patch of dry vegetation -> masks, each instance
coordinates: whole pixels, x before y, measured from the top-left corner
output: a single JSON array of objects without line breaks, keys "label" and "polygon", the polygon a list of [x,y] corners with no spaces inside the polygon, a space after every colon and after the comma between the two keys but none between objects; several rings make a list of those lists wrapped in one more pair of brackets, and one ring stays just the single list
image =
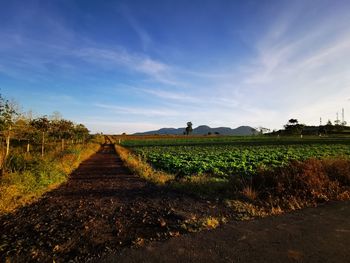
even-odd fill
[{"label": "patch of dry vegetation", "polygon": [[43,158],[38,156],[20,155],[15,154],[9,157],[7,161],[10,168],[9,171],[5,172],[0,181],[0,214],[9,213],[22,206],[32,203],[42,196],[46,192],[52,190],[68,179],[70,173],[74,171],[79,165],[82,162],[88,158],[98,150],[101,145],[93,143],[95,144],[74,145],[62,152],[48,154]]},{"label": "patch of dry vegetation", "polygon": [[255,203],[260,205],[285,211],[299,209],[306,206],[314,206],[320,203],[332,200],[345,200],[350,199],[350,160],[339,158],[337,159],[325,159],[321,160],[315,159],[310,159],[303,162],[297,161],[293,161],[287,166],[271,170],[265,169],[261,169],[257,174],[252,177],[252,183],[251,188],[256,192],[257,196]]},{"label": "patch of dry vegetation", "polygon": [[131,171],[136,173],[137,174],[141,177],[154,183],[159,185],[163,185],[173,179],[175,177],[164,172],[158,171],[154,169],[147,163],[143,161],[140,157],[133,154],[127,149],[119,145],[115,145],[115,147],[116,151],[124,163]]}]

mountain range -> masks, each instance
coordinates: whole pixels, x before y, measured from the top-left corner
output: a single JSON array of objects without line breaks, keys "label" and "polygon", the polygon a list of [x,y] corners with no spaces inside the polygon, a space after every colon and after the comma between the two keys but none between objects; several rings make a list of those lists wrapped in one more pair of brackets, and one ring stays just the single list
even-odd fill
[{"label": "mountain range", "polygon": [[[257,131],[253,128],[249,126],[241,126],[234,129],[227,127],[222,127],[212,128],[206,125],[202,125],[195,128],[194,128],[191,134],[194,135],[206,135],[210,134],[229,135],[251,135],[257,133]],[[143,132],[133,134],[136,135],[156,135],[154,134],[161,135],[180,135],[184,134],[186,128],[184,127],[182,128],[162,128],[158,130]]]}]

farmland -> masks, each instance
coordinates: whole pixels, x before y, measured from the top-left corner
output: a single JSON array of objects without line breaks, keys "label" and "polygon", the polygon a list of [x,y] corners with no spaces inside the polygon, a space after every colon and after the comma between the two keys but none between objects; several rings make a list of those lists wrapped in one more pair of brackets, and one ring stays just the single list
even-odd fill
[{"label": "farmland", "polygon": [[293,137],[280,139],[259,137],[256,138],[252,137],[239,138],[229,137],[216,137],[212,138],[167,139],[133,140],[122,141],[122,145],[130,148],[136,154],[156,168],[180,177],[205,174],[217,178],[226,178],[236,175],[254,175],[259,168],[272,169],[285,166],[293,160],[302,161],[312,158],[320,159],[332,157],[339,157],[348,158],[350,154],[349,140],[345,138],[317,138],[313,137],[302,139]]}]

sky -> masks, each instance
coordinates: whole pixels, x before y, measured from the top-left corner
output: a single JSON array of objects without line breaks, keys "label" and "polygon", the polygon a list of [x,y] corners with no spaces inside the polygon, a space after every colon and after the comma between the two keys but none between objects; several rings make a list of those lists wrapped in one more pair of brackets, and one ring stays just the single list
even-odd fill
[{"label": "sky", "polygon": [[350,121],[350,1],[297,0],[255,1],[184,0],[110,1],[69,0],[35,1],[0,0],[0,93],[5,97],[17,101],[25,111],[31,110],[38,115],[48,115],[57,110],[66,118],[85,125],[93,132],[116,133],[130,133],[158,129],[164,127],[184,127],[189,120],[194,126],[207,125],[214,127],[262,126],[272,129],[280,129],[291,118],[297,118],[299,122],[314,125],[336,119],[336,113],[345,110],[345,120]]}]

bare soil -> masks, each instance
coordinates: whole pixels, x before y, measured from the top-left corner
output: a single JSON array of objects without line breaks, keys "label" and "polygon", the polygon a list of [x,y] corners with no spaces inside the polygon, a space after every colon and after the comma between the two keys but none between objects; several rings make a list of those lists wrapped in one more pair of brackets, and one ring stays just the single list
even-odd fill
[{"label": "bare soil", "polygon": [[165,242],[155,242],[143,248],[137,249],[126,249],[118,254],[111,254],[97,261],[106,263],[111,262],[125,263],[136,262],[140,263],[165,262],[169,263],[180,262],[216,262],[264,262],[269,263],[273,262],[282,263],[288,262],[329,263],[341,263],[350,262],[350,201],[329,203],[316,208],[308,208],[279,216],[274,216],[250,221],[230,222],[215,230],[186,235],[171,239]]},{"label": "bare soil", "polygon": [[185,222],[192,222],[208,216],[222,217],[229,215],[229,209],[219,202],[203,200],[167,189],[154,186],[134,175],[124,166],[111,144],[104,144],[96,154],[82,164],[70,177],[67,183],[44,195],[38,202],[20,209],[13,213],[0,217],[0,263],[8,259],[17,262],[63,262],[72,261],[85,262],[90,259],[98,258],[111,253],[118,253],[124,248],[146,246],[150,241],[162,240],[189,232],[197,231],[196,227]]}]

